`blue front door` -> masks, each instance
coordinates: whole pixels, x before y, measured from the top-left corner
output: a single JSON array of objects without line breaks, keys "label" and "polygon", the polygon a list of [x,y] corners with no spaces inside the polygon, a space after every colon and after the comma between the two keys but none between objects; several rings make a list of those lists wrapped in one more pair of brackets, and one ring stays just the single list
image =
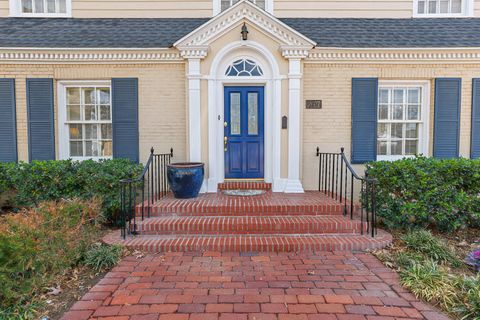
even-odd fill
[{"label": "blue front door", "polygon": [[225,107],[224,138],[225,164],[225,178],[230,179],[251,179],[264,177],[264,87],[243,86],[241,87],[225,87],[224,94]]}]

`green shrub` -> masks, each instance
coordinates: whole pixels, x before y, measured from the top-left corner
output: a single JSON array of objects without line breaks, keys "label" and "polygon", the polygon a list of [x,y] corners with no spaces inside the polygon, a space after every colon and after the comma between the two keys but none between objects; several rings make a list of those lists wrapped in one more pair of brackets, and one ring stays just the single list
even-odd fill
[{"label": "green shrub", "polygon": [[99,210],[99,201],[94,199],[87,202],[77,200],[42,203],[38,208],[26,210],[16,214],[7,215],[0,218],[0,284],[0,309],[16,308],[16,306],[28,306],[33,297],[42,292],[44,287],[48,285],[52,278],[74,265],[78,264],[85,255],[87,249],[96,239],[98,230],[95,223]]},{"label": "green shrub", "polygon": [[404,242],[407,248],[415,252],[420,253],[431,259],[435,262],[442,263],[449,263],[456,267],[461,266],[461,261],[457,258],[453,251],[443,242],[438,238],[433,235],[430,231],[424,230],[418,230],[414,231],[411,231],[402,236],[401,238]]},{"label": "green shrub", "polygon": [[467,226],[476,227],[480,226],[480,199],[478,195],[480,191],[480,160],[458,159],[440,159],[421,157],[416,157],[391,162],[381,161],[368,164],[367,170],[369,177],[377,179],[378,183],[377,192],[377,212],[379,220],[391,228],[406,228],[414,226],[421,227],[434,227],[444,231],[452,231]]},{"label": "green shrub", "polygon": [[63,160],[57,161],[33,161],[32,163],[0,164],[0,184],[1,188],[14,190],[13,204],[18,207],[36,206],[43,201],[76,198],[89,199],[95,196],[100,198],[102,202],[101,209],[106,221],[111,223],[116,221],[120,206],[119,199],[120,185],[119,180],[137,176],[143,167],[124,159],[92,161],[94,160],[80,161]]},{"label": "green shrub", "polygon": [[102,244],[96,244],[86,252],[84,260],[84,264],[90,267],[96,271],[103,271],[111,268],[117,264],[120,259],[122,255],[123,247],[119,245],[110,246]]}]

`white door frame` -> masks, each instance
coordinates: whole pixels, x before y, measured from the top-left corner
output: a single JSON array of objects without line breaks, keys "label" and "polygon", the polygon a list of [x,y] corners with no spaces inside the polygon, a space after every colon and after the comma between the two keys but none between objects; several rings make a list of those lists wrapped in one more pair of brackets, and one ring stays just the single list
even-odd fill
[{"label": "white door frame", "polygon": [[[275,192],[283,192],[285,188],[285,181],[280,176],[281,168],[281,80],[287,78],[280,75],[278,64],[275,58],[267,48],[255,41],[237,41],[226,46],[217,54],[212,63],[208,79],[208,135],[209,175],[207,182],[207,192],[217,192],[218,184],[224,181],[224,147],[223,143],[224,129],[224,87],[230,85],[243,86],[264,86],[265,90],[264,113],[264,145],[265,151],[264,166],[264,180],[273,184],[271,189]],[[234,60],[248,58],[260,65],[263,71],[263,77],[225,77],[225,71]]]}]

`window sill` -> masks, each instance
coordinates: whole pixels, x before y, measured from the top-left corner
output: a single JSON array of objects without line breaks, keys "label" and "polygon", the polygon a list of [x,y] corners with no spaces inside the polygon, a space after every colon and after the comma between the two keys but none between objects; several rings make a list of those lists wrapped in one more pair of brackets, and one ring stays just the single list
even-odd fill
[{"label": "window sill", "polygon": [[63,160],[81,161],[90,160],[96,161],[107,160],[111,160],[114,158],[111,156],[107,157],[70,157],[62,159]]},{"label": "window sill", "polygon": [[400,156],[377,156],[377,161],[393,161],[400,160],[404,159],[413,158],[416,156],[414,155],[402,155]]},{"label": "window sill", "polygon": [[415,14],[414,13],[413,18],[469,18],[473,17],[473,15],[463,14]]},{"label": "window sill", "polygon": [[11,14],[10,17],[21,18],[72,18],[72,16],[71,14],[67,14],[45,13],[22,13],[20,14]]}]

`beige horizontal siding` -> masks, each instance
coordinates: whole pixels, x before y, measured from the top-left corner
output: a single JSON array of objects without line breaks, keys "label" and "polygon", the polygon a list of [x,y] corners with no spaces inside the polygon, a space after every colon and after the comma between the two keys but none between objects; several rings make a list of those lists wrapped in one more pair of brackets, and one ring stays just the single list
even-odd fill
[{"label": "beige horizontal siding", "polygon": [[348,17],[377,18],[407,18],[412,17],[413,5],[413,0],[367,0],[369,1],[357,0],[335,1],[333,0],[276,0],[274,3],[275,16],[280,17],[327,17],[331,18]]},{"label": "beige horizontal siding", "polygon": [[0,17],[5,17],[9,16],[9,1],[7,0],[0,0]]},{"label": "beige horizontal siding", "polygon": [[[121,0],[117,1],[111,0],[72,0],[73,17],[82,18],[146,18],[211,17],[213,12],[213,0]],[[299,17],[310,18],[321,17],[338,18],[342,17],[357,18],[411,18],[413,13],[413,0],[344,0],[340,1],[328,0],[274,0],[274,15],[281,18],[288,17]],[[9,13],[9,0],[0,0],[0,17],[7,17]],[[480,17],[480,0],[475,0],[474,12],[476,17]]]},{"label": "beige horizontal siding", "polygon": [[82,18],[98,18],[102,17],[115,18],[119,17],[126,18],[165,18],[188,17],[208,17],[212,16],[213,8],[213,1],[209,0],[152,0],[122,0],[118,1],[106,0],[73,0],[72,7],[73,17]]}]

